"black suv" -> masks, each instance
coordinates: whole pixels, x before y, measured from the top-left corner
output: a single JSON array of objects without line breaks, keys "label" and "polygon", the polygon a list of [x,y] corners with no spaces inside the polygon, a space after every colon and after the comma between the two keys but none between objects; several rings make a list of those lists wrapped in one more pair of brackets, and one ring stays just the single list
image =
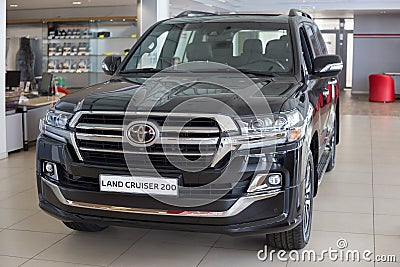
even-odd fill
[{"label": "black suv", "polygon": [[[81,231],[101,231],[109,225],[116,225],[232,234],[257,232],[267,234],[267,245],[285,249],[301,249],[309,242],[311,229],[313,200],[325,172],[333,169],[335,162],[335,149],[339,139],[339,92],[337,77],[343,66],[340,56],[327,54],[327,49],[320,32],[309,15],[299,10],[291,10],[289,15],[229,14],[213,14],[198,12],[186,12],[174,18],[155,23],[136,43],[122,62],[118,56],[108,56],[103,62],[103,71],[112,76],[108,82],[95,85],[64,97],[52,108],[41,122],[41,133],[37,141],[37,180],[40,208],[61,220],[70,228]],[[164,90],[153,92],[152,86],[161,86]],[[186,101],[190,104],[178,109]]]}]

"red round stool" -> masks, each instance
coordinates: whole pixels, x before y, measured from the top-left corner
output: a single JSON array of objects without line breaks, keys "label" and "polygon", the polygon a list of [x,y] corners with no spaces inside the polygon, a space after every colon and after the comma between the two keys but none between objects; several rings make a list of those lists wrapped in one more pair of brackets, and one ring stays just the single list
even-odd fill
[{"label": "red round stool", "polygon": [[391,102],[395,101],[395,96],[394,81],[392,77],[387,75],[381,74],[373,74],[369,76],[369,100],[373,102]]}]

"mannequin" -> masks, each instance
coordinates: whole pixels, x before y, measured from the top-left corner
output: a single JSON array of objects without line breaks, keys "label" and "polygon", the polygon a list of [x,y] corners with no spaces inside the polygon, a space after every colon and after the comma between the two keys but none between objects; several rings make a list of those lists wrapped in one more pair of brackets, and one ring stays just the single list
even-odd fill
[{"label": "mannequin", "polygon": [[16,58],[16,65],[17,70],[21,71],[21,77],[20,81],[25,83],[29,81],[33,86],[34,82],[34,66],[35,56],[32,50],[30,42],[30,39],[26,38],[27,37],[22,37],[20,41],[20,47],[17,53]]}]

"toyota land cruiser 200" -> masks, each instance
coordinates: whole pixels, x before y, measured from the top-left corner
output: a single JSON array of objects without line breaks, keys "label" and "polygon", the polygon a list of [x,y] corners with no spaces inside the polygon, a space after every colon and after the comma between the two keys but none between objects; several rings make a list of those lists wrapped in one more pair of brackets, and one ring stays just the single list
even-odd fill
[{"label": "toyota land cruiser 200", "polygon": [[[122,62],[120,57],[110,56],[103,61],[103,70],[112,77],[108,81],[95,85],[64,97],[52,108],[41,122],[41,133],[37,141],[37,180],[40,208],[61,220],[70,228],[82,231],[100,231],[110,225],[127,225],[139,227],[210,232],[232,234],[257,232],[267,234],[267,244],[278,248],[291,249],[302,249],[310,239],[313,200],[325,171],[333,169],[335,162],[335,147],[339,140],[339,110],[337,77],[343,66],[339,56],[329,55],[320,32],[310,16],[300,10],[291,10],[289,15],[210,14],[199,12],[186,12],[174,18],[155,23],[136,43]],[[258,97],[250,96],[245,101],[241,100],[241,82],[247,78],[258,90]],[[245,78],[229,78],[224,81],[239,90],[235,91],[206,79],[229,77],[237,69]],[[260,101],[266,103],[264,115],[253,111],[251,107]],[[161,85],[168,89],[158,94],[149,94],[152,80],[152,86]],[[180,66],[197,63],[201,65],[185,71]],[[149,109],[146,104],[149,98],[156,98]],[[191,104],[182,109],[176,109],[188,100]],[[228,168],[230,173],[219,179]],[[177,76],[182,83],[175,85]]]}]

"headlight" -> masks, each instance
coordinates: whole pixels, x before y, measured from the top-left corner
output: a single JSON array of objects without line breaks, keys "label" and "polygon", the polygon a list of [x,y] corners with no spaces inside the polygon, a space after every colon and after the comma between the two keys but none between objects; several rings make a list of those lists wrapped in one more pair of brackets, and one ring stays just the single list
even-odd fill
[{"label": "headlight", "polygon": [[296,109],[291,111],[274,115],[266,116],[260,117],[262,116],[245,117],[240,119],[238,123],[241,127],[242,133],[242,137],[244,137],[248,140],[261,139],[259,140],[267,139],[272,142],[274,139],[276,144],[287,142],[295,141],[301,138],[304,134],[305,129],[304,126],[304,119],[300,112]]},{"label": "headlight", "polygon": [[44,120],[45,124],[51,126],[59,128],[66,129],[68,122],[72,115],[72,114],[55,110],[50,110],[46,115]]}]

